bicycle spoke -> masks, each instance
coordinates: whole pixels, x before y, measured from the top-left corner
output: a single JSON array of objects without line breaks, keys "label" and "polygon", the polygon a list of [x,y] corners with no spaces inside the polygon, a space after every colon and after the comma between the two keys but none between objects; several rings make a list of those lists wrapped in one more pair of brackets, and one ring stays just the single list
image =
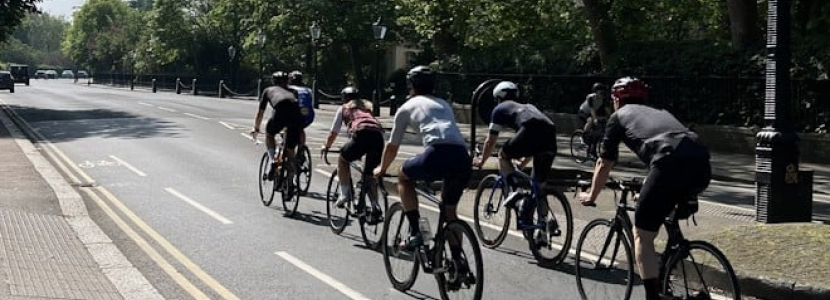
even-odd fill
[{"label": "bicycle spoke", "polygon": [[633,251],[625,238],[620,231],[614,230],[609,220],[594,220],[587,225],[580,236],[576,248],[576,270],[577,286],[582,298],[587,300],[602,299],[629,299],[632,288],[634,278],[633,265]]},{"label": "bicycle spoke", "polygon": [[683,257],[672,257],[663,279],[665,293],[681,299],[740,299],[740,292],[734,272],[725,256],[712,245],[701,241],[694,241],[689,244],[688,251],[678,252]]}]

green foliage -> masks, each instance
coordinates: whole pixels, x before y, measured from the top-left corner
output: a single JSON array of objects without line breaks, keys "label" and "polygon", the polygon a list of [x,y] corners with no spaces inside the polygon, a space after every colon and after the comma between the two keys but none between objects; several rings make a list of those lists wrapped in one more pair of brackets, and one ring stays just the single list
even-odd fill
[{"label": "green foliage", "polygon": [[22,21],[28,13],[40,13],[36,5],[42,0],[0,0],[0,43],[5,41],[8,37]]},{"label": "green foliage", "polygon": [[122,69],[128,61],[127,56],[137,44],[140,25],[140,14],[124,2],[117,0],[88,0],[73,16],[73,25],[68,29],[61,46],[64,53],[76,62],[82,62],[91,68],[111,70]]},{"label": "green foliage", "polygon": [[21,64],[34,65],[42,63],[56,65],[69,65],[70,61],[60,52],[60,42],[63,34],[68,25],[66,21],[48,14],[29,14],[20,24],[6,42],[4,49],[0,54],[0,59]]}]

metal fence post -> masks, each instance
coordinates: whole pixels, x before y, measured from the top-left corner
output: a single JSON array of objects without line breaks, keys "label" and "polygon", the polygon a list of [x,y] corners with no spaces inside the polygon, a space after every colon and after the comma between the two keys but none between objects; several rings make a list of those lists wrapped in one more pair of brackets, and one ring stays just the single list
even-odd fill
[{"label": "metal fence post", "polygon": [[157,91],[157,87],[156,80],[154,77],[151,82],[151,88],[153,93],[156,93]]},{"label": "metal fence post", "polygon": [[181,80],[180,78],[176,78],[176,82],[175,93],[177,94],[181,94]]},{"label": "metal fence post", "polygon": [[195,77],[192,81],[192,88],[191,93],[192,95],[196,95],[198,94],[196,85],[197,81],[197,80]]},{"label": "metal fence post", "polygon": [[224,98],[224,80],[220,80],[219,83],[219,98]]}]

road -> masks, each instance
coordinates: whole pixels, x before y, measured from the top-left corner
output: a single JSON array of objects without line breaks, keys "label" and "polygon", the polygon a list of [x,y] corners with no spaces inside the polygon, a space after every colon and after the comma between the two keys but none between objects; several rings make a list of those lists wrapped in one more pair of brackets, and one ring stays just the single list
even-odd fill
[{"label": "road", "polygon": [[[316,193],[301,199],[296,219],[284,217],[277,200],[270,208],[260,204],[255,174],[263,148],[244,136],[250,130],[257,107],[253,101],[186,96],[73,85],[68,81],[36,82],[14,94],[3,95],[3,99],[43,141],[39,145],[83,196],[92,217],[158,290],[168,299],[430,299],[440,296],[432,276],[421,274],[411,293],[403,294],[392,289],[385,274],[380,253],[363,248],[358,228],[351,226],[340,237],[331,233],[325,222],[325,204]],[[483,251],[485,266],[485,293],[487,299],[578,299],[571,267],[553,270],[537,267],[523,241],[511,237],[499,251]],[[319,112],[317,121],[308,129],[310,147],[317,149],[327,134],[332,115]],[[319,171],[313,175],[312,192],[324,192],[327,177]],[[419,145],[406,145],[401,148],[403,158],[418,152]],[[430,209],[422,209],[435,222],[436,214]],[[331,170],[330,166],[320,165],[321,171]]]}]

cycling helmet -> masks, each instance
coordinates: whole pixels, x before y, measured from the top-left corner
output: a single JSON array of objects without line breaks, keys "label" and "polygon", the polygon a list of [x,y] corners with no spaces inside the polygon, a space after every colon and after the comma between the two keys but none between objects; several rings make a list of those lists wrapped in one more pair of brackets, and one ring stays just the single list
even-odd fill
[{"label": "cycling helmet", "polygon": [[303,79],[303,74],[302,72],[298,70],[295,70],[289,73],[289,80],[294,83],[302,83]]},{"label": "cycling helmet", "polygon": [[493,95],[494,99],[517,100],[519,96],[519,92],[518,87],[515,83],[508,81],[503,81],[496,85],[493,91]]},{"label": "cycling helmet", "polygon": [[274,82],[281,81],[287,81],[289,77],[290,76],[286,73],[282,71],[277,71],[273,73],[272,74],[272,80],[276,81]]},{"label": "cycling helmet", "polygon": [[648,87],[642,80],[632,77],[624,77],[615,81],[615,82],[612,88],[612,96],[616,99],[632,102],[631,99],[635,102],[639,101],[640,102],[645,101],[648,97]]},{"label": "cycling helmet", "polygon": [[592,91],[596,92],[601,91],[605,91],[607,90],[607,86],[601,83],[597,82],[598,83],[594,83],[592,87]]},{"label": "cycling helmet", "polygon": [[348,87],[343,88],[341,92],[341,98],[344,102],[347,101],[355,99],[359,99],[359,92],[357,88],[350,86],[346,86]]},{"label": "cycling helmet", "polygon": [[417,66],[409,70],[407,74],[407,79],[412,88],[417,89],[423,92],[430,93],[434,90],[436,80],[434,72],[427,66]]}]

